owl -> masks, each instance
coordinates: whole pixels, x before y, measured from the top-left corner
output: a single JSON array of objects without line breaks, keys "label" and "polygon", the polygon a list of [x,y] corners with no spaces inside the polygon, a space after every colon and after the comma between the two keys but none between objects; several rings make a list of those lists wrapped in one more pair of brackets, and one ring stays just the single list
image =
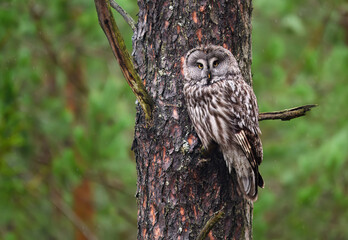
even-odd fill
[{"label": "owl", "polygon": [[252,89],[244,80],[236,60],[232,53],[228,50],[220,46],[209,45],[195,48],[189,51],[186,56],[183,63],[184,83],[184,95],[189,115],[195,129],[204,147],[208,149],[213,143],[218,145],[222,153],[230,174],[233,174],[233,168],[237,178],[238,187],[245,198],[253,201],[257,200],[258,186],[264,188],[264,182],[259,172],[258,168],[263,158],[262,144],[260,138],[261,133],[258,121],[258,109],[256,97]]}]

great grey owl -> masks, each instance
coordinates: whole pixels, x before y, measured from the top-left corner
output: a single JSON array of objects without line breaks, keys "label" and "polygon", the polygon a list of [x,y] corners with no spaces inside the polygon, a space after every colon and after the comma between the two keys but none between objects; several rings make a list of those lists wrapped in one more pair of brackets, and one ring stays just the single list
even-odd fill
[{"label": "great grey owl", "polygon": [[208,149],[213,142],[217,143],[223,154],[225,161],[231,175],[233,168],[236,172],[239,188],[245,197],[253,201],[257,199],[258,186],[263,187],[264,183],[258,169],[263,157],[263,152],[260,137],[261,133],[258,122],[258,108],[256,98],[252,89],[244,80],[235,58],[230,51],[220,46],[208,45],[190,50],[185,57],[183,65],[183,71],[185,79],[184,84],[184,93],[189,115],[196,131],[205,148]]}]

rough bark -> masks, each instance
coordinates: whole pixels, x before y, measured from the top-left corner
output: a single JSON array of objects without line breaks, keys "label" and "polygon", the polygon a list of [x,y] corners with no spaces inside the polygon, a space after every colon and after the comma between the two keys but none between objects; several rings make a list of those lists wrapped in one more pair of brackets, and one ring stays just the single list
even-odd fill
[{"label": "rough bark", "polygon": [[133,39],[134,57],[138,72],[154,101],[153,123],[147,126],[142,111],[138,104],[133,148],[135,152],[137,165],[138,239],[195,239],[213,214],[224,207],[224,217],[217,222],[207,236],[211,239],[250,239],[252,234],[251,228],[253,204],[241,198],[236,189],[236,179],[229,175],[221,154],[217,150],[211,157],[201,156],[201,144],[190,122],[185,105],[183,94],[183,76],[181,72],[183,58],[188,50],[201,44],[211,44],[222,45],[231,50],[237,59],[245,79],[251,84],[251,4],[251,0],[218,0],[214,1],[162,0],[138,0],[139,10],[137,29]]}]

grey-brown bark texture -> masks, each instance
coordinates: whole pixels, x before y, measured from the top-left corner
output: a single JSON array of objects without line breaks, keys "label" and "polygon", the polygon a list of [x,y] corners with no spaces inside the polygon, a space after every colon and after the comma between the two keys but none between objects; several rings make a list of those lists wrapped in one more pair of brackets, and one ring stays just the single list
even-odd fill
[{"label": "grey-brown bark texture", "polygon": [[201,44],[211,44],[222,45],[231,50],[238,61],[245,79],[251,83],[251,0],[219,0],[213,1],[165,0],[139,1],[139,18],[136,32],[133,39],[134,59],[139,73],[154,101],[153,124],[147,125],[139,105],[136,119],[135,136],[133,147],[136,157],[138,177],[137,183],[138,219],[138,239],[195,239],[210,217],[224,206],[225,216],[216,224],[208,235],[209,239],[251,239],[252,204],[241,198],[236,189],[236,179],[230,176],[221,155],[218,151],[208,158],[201,155],[201,144],[194,131],[186,110],[183,93],[182,61],[187,51]]}]

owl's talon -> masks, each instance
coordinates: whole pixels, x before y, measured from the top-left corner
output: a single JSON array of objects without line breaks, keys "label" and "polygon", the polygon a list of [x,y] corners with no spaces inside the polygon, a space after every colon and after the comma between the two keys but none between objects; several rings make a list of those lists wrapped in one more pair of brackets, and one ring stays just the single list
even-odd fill
[{"label": "owl's talon", "polygon": [[200,152],[202,157],[205,158],[209,156],[210,155],[210,151],[203,146],[202,145]]},{"label": "owl's talon", "polygon": [[200,158],[197,164],[199,166],[203,165],[209,162],[210,162],[211,159],[209,158]]}]

